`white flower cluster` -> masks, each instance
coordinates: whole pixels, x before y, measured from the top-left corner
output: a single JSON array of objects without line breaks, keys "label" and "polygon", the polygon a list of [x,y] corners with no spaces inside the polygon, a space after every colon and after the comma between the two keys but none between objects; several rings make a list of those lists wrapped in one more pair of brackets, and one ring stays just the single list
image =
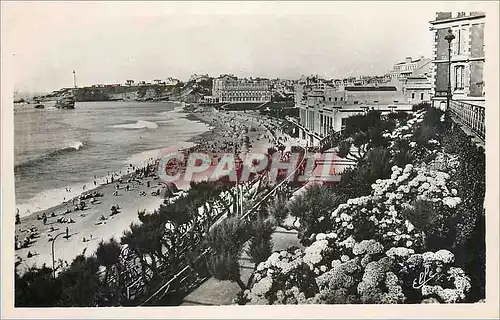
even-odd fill
[{"label": "white flower cluster", "polygon": [[278,252],[274,252],[266,261],[262,262],[258,265],[256,269],[257,271],[255,275],[257,281],[262,277],[267,275],[271,276],[274,272],[278,272],[286,274],[297,267],[302,264],[303,260],[303,253],[301,249],[297,249],[292,253],[285,250]]},{"label": "white flower cluster", "polygon": [[379,179],[372,186],[373,192],[373,196],[379,199],[384,199],[387,205],[397,205],[413,199],[429,200],[435,202],[440,202],[448,207],[453,208],[461,202],[460,198],[456,197],[457,191],[448,189],[448,181],[450,177],[448,173],[432,170],[431,171],[427,166],[415,167],[409,164],[403,169],[396,166],[392,167],[392,174],[390,179]]},{"label": "white flower cluster", "polygon": [[[334,232],[326,234],[322,233],[316,235],[316,241],[304,250],[304,254],[303,261],[309,266],[310,270],[313,270],[317,275],[321,274],[325,272],[329,269],[329,261],[330,255],[334,253],[333,251],[335,246],[333,244],[339,236]],[[325,264],[325,260],[327,261]]]},{"label": "white flower cluster", "polygon": [[432,252],[426,252],[422,254],[422,259],[423,257],[424,262],[433,261],[439,261],[445,264],[450,264],[454,262],[454,255],[450,251],[443,249],[434,253]]},{"label": "white flower cluster", "polygon": [[434,158],[429,163],[429,167],[433,170],[448,172],[453,173],[457,171],[460,165],[460,161],[458,155],[449,154],[439,150]]},{"label": "white flower cluster", "polygon": [[426,252],[422,254],[413,254],[407,259],[406,264],[410,264],[417,268],[416,270],[429,270],[433,280],[427,283],[421,287],[421,293],[424,300],[439,298],[443,303],[452,303],[463,302],[471,288],[470,278],[466,276],[465,272],[460,268],[450,266],[455,260],[453,253],[444,249],[434,252]]},{"label": "white flower cluster", "polygon": [[[413,113],[413,117],[406,121],[405,125],[400,125],[395,128],[392,132],[384,132],[382,136],[389,139],[391,144],[390,147],[392,149],[398,140],[408,140],[413,137],[413,133],[418,124],[422,122],[424,118],[425,112],[421,110]],[[410,146],[413,143],[415,147],[417,142],[410,142]]]},{"label": "white flower cluster", "polygon": [[400,258],[408,258],[410,255],[414,254],[414,250],[403,247],[393,247],[386,251],[386,254],[387,256],[395,259]]}]

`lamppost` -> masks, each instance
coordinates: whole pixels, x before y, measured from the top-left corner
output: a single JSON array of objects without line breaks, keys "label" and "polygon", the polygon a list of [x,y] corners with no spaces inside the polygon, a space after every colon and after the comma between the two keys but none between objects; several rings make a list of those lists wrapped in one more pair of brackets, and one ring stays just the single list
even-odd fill
[{"label": "lamppost", "polygon": [[448,33],[445,37],[444,39],[448,42],[448,79],[447,96],[446,113],[450,112],[449,111],[450,105],[450,101],[452,96],[451,91],[451,42],[456,38],[453,34],[451,29],[448,29]]},{"label": "lamppost", "polygon": [[55,279],[55,266],[54,249],[54,244],[58,236],[65,234],[65,232],[62,232],[58,234],[53,238],[51,246],[52,250],[52,262],[53,276]]}]

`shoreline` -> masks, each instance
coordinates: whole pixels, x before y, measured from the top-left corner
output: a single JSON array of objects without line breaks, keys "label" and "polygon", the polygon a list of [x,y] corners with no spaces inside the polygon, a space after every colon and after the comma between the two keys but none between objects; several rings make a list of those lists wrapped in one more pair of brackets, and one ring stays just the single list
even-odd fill
[{"label": "shoreline", "polygon": [[[150,193],[162,189],[163,185],[158,178],[153,160],[147,163],[155,171],[154,176],[146,177],[139,177],[135,171],[116,177],[124,182],[118,191],[118,197],[113,195],[116,189],[116,182],[107,184],[99,184],[94,188],[83,191],[77,196],[49,208],[31,213],[29,215],[20,217],[20,224],[15,225],[15,236],[19,242],[30,235],[29,228],[37,228],[36,236],[28,247],[15,250],[15,256],[18,261],[18,271],[22,273],[34,265],[40,268],[43,264],[52,267],[51,238],[68,228],[70,237],[66,239],[59,237],[54,244],[56,248],[55,261],[61,259],[69,263],[79,254],[89,255],[94,253],[100,241],[106,241],[113,237],[119,240],[124,231],[128,229],[131,223],[138,222],[138,211],[145,210],[149,212],[157,210],[164,199]],[[210,127],[207,131],[193,136],[185,143],[193,143],[193,146],[179,149],[190,152],[206,143],[216,143],[224,145],[233,139],[229,135],[231,128],[229,122],[235,126],[241,127],[250,125],[229,114],[220,114],[210,111],[204,111],[196,114],[180,110],[176,111],[186,113],[186,120],[201,122]],[[84,200],[87,205],[86,209],[64,213],[67,209],[74,208],[74,201],[83,195],[97,192],[102,193],[103,197],[98,197],[98,203],[90,204],[90,199]],[[257,130],[248,133],[254,143],[252,149],[259,146],[267,150],[266,141],[258,141],[266,132],[265,128],[258,125],[249,124]],[[119,204],[121,213],[110,217],[110,206]],[[185,190],[189,188],[189,184],[176,183],[178,190]],[[130,182],[130,192],[123,188],[130,178],[138,182]],[[47,217],[47,225],[37,218],[45,213]],[[57,222],[59,218],[71,219],[73,223]],[[97,224],[101,215],[108,219]],[[28,259],[28,253],[35,254]],[[50,232],[52,226],[57,229]],[[55,216],[51,217],[53,211]],[[144,167],[134,167],[143,169]]]}]

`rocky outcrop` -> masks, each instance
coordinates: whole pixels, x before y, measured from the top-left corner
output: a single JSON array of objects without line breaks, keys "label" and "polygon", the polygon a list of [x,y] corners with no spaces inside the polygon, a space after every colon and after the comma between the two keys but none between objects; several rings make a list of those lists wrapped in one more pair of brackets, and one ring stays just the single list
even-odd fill
[{"label": "rocky outcrop", "polygon": [[92,101],[180,101],[192,103],[200,102],[205,95],[211,95],[212,79],[199,82],[191,81],[184,83],[180,83],[176,85],[140,85],[136,86],[116,85],[105,86],[103,87],[97,86],[77,88],[67,88],[52,92],[51,94],[40,97],[43,100],[56,100],[62,98],[72,91],[75,101],[79,102]]}]

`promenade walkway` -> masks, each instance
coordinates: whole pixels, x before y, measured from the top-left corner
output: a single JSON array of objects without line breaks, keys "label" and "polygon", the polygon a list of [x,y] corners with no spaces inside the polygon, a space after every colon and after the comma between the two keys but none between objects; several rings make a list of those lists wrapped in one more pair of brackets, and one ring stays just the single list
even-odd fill
[{"label": "promenade walkway", "polygon": [[[204,306],[231,305],[233,300],[241,289],[235,282],[218,280],[212,277],[205,282],[190,294],[185,297],[181,306]],[[272,237],[274,251],[286,249],[293,245],[302,248],[299,242],[297,235],[297,231],[289,231],[281,227],[278,227]],[[249,257],[243,249],[243,253],[239,261],[240,263],[240,268],[241,278],[244,283],[247,283],[255,268],[255,264],[251,262]]]}]

